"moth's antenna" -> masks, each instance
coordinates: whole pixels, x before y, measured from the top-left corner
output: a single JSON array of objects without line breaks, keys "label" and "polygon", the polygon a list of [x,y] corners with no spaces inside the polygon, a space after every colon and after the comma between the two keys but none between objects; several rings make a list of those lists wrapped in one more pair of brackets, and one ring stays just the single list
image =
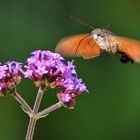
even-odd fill
[{"label": "moth's antenna", "polygon": [[112,24],[108,24],[104,26],[103,25],[102,29],[110,29],[112,26]]},{"label": "moth's antenna", "polygon": [[70,15],[70,19],[71,17],[74,21],[78,22],[83,25],[88,27],[89,28],[93,30],[95,29],[92,25],[85,22],[78,18],[74,16]]},{"label": "moth's antenna", "polygon": [[80,45],[84,39],[85,39],[91,35],[92,34],[88,34],[88,35],[84,37],[80,40],[78,44],[75,52],[73,57],[75,57]]}]

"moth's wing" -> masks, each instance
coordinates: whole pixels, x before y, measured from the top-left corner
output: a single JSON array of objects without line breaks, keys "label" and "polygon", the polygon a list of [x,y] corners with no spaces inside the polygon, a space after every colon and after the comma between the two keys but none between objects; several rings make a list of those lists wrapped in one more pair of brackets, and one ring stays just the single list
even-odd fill
[{"label": "moth's wing", "polygon": [[117,37],[119,36],[115,37],[115,38],[117,42],[118,51],[124,53],[135,62],[140,63],[140,41],[137,41],[129,38],[121,37]]},{"label": "moth's wing", "polygon": [[61,40],[60,41],[57,45],[55,51],[55,52],[59,53],[63,56],[73,57],[71,56],[83,57],[85,59],[89,59],[100,55],[100,49],[93,38],[93,37],[87,34],[82,34],[78,35],[74,35],[67,38],[65,38]]}]

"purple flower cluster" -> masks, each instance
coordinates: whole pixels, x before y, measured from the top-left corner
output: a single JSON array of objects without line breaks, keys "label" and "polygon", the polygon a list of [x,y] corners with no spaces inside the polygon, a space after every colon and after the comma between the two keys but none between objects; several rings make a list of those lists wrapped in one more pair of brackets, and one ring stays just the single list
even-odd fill
[{"label": "purple flower cluster", "polygon": [[65,105],[70,108],[73,108],[74,106],[75,97],[85,91],[87,92],[87,90],[85,84],[81,82],[83,81],[80,79],[78,79],[76,74],[75,67],[73,64],[73,62],[68,62],[66,65],[64,62],[64,58],[59,55],[59,54],[48,51],[44,51],[38,50],[33,52],[31,57],[27,59],[27,65],[25,66],[26,70],[23,73],[25,77],[30,79],[34,81],[36,87],[40,87],[40,86],[44,87],[48,87],[49,86],[52,88],[58,87],[59,91],[57,95],[60,101]]},{"label": "purple flower cluster", "polygon": [[21,79],[20,72],[25,76],[23,77],[33,80],[36,87],[49,88],[47,87],[53,88],[57,88],[58,90],[57,96],[60,101],[65,105],[70,108],[73,108],[75,103],[75,98],[83,92],[88,92],[85,85],[82,81],[82,80],[77,78],[75,67],[72,62],[67,62],[67,64],[64,63],[64,58],[60,56],[60,54],[47,51],[35,50],[37,51],[31,52],[32,56],[31,57],[27,59],[27,65],[24,66],[25,70],[22,69],[22,63],[17,62],[13,61],[5,63],[4,65],[0,64],[0,96],[6,94],[12,94],[16,87],[16,85],[20,83]]},{"label": "purple flower cluster", "polygon": [[4,64],[5,65],[0,64],[0,96],[5,95],[3,94],[8,94],[12,93],[13,89],[15,89],[16,85],[20,83],[21,79],[21,76],[19,74],[20,70],[21,72],[22,64],[18,62],[12,61],[10,63],[10,61]]}]

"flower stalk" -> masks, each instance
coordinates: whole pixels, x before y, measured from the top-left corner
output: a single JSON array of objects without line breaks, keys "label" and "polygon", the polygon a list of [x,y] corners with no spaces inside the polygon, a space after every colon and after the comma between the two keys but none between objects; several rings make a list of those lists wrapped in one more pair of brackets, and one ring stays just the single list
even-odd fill
[{"label": "flower stalk", "polygon": [[63,104],[60,100],[59,102],[45,109],[37,114],[37,117],[40,118],[47,116],[49,113],[57,109],[58,109],[63,106]]},{"label": "flower stalk", "polygon": [[35,116],[31,116],[33,117],[30,117],[30,119],[28,127],[26,136],[25,140],[32,140],[33,138],[33,136],[35,128],[36,122],[37,120]]},{"label": "flower stalk", "polygon": [[36,99],[34,104],[33,113],[35,116],[38,112],[39,108],[42,98],[44,91],[41,87],[40,87],[37,94]]},{"label": "flower stalk", "polygon": [[40,105],[44,91],[41,87],[40,87],[38,91],[34,105],[34,106],[31,116],[30,114],[30,119],[27,131],[26,138],[25,140],[32,140],[33,138],[33,136],[34,132],[37,119],[38,118],[37,115]]},{"label": "flower stalk", "polygon": [[40,112],[38,112],[39,108],[42,98],[44,91],[42,88],[39,88],[38,92],[34,106],[33,110],[30,116],[30,119],[26,135],[26,139],[24,140],[32,140],[33,138],[33,136],[35,128],[36,123],[38,119],[45,117],[51,112],[61,107],[62,105],[63,107],[63,103],[60,101],[57,103],[47,108]]},{"label": "flower stalk", "polygon": [[15,91],[12,95],[20,104],[25,110],[28,114],[31,114],[32,113],[32,109],[30,107],[26,102],[16,91],[15,89]]}]

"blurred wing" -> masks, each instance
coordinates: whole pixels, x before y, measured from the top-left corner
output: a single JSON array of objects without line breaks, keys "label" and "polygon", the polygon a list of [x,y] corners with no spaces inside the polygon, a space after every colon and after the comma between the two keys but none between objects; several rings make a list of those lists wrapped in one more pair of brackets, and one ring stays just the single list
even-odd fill
[{"label": "blurred wing", "polygon": [[[95,41],[92,36],[88,36],[88,34],[82,34],[80,35],[76,35],[66,38],[65,38],[61,40],[60,41],[56,47],[55,52],[59,53],[64,56],[68,56],[71,57],[69,56],[73,57],[71,56],[83,57],[85,59],[89,59],[100,55],[100,49],[97,45]],[[89,37],[86,37],[87,36]]]},{"label": "blurred wing", "polygon": [[119,52],[123,52],[130,58],[135,62],[136,62],[140,63],[140,42],[135,40],[123,37],[115,37],[117,40],[118,50]]}]

